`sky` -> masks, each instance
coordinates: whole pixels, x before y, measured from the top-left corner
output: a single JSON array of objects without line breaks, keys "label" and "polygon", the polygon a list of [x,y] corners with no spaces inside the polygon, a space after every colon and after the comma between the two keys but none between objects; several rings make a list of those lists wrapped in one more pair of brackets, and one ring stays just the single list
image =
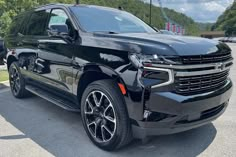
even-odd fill
[{"label": "sky", "polygon": [[[230,6],[233,2],[235,0],[162,0],[162,4],[164,8],[165,7],[176,10],[176,11],[181,12],[192,18],[197,22],[202,22],[206,23],[207,22],[212,22],[210,23],[216,22],[217,18],[224,12],[226,8]],[[153,0],[153,4],[159,6],[158,0]],[[150,0],[145,0],[146,2]]]}]

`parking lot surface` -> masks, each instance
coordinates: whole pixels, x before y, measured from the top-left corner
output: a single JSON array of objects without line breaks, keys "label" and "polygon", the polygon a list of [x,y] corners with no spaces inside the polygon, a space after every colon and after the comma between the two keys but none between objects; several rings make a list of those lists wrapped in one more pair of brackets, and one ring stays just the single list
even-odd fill
[{"label": "parking lot surface", "polygon": [[[106,152],[98,148],[91,143],[84,130],[82,124],[80,114],[68,112],[47,101],[35,96],[26,99],[18,100],[13,97],[8,87],[0,89],[0,157],[15,157],[20,156],[25,157],[36,156],[45,157],[49,156],[70,157],[76,156],[79,157],[108,157],[117,156],[128,157],[171,156],[188,157],[201,156],[218,157],[227,156],[232,157],[236,156],[236,93],[235,89],[228,108],[224,114],[218,119],[212,123],[197,129],[173,135],[161,136],[153,137],[148,143],[142,144],[142,142],[137,140],[133,141],[131,144],[120,150],[115,152]],[[234,61],[234,66],[231,72],[231,77],[235,85],[236,83],[236,59]],[[236,56],[236,44],[229,44],[233,51],[234,59]]]}]

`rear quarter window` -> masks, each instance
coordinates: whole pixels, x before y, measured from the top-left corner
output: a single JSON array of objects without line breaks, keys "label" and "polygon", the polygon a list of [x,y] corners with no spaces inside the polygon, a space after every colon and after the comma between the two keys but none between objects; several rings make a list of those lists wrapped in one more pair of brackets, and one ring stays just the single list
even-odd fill
[{"label": "rear quarter window", "polygon": [[50,14],[50,11],[43,10],[43,11],[34,12],[31,16],[27,27],[27,35],[31,35],[42,36],[47,34],[46,29],[47,21]]},{"label": "rear quarter window", "polygon": [[22,14],[14,18],[10,27],[9,31],[9,35],[17,35],[18,33],[25,34],[25,29],[27,25],[30,15],[30,13],[26,12],[28,13]]},{"label": "rear quarter window", "polygon": [[9,34],[11,35],[15,35],[19,32],[20,28],[19,25],[20,27],[23,21],[23,16],[19,16],[15,18],[14,18],[10,27]]}]

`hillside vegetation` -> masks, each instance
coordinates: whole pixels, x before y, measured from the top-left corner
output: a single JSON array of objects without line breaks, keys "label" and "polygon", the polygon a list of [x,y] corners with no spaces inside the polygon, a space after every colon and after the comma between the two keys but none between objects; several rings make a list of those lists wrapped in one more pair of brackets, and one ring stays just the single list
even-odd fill
[{"label": "hillside vegetation", "polygon": [[234,2],[234,4],[228,8],[226,10],[218,19],[215,25],[213,25],[212,29],[215,30],[229,30],[227,29],[235,27],[236,29],[236,2]]},{"label": "hillside vegetation", "polygon": [[[9,28],[9,26],[14,16],[15,16],[21,12],[27,10],[36,6],[51,3],[75,3],[75,0],[0,0],[0,36],[5,36]],[[149,4],[147,4],[140,0],[80,0],[80,3],[87,4],[92,4],[96,5],[107,6],[115,8],[117,8],[120,6],[125,10],[132,13],[137,16],[143,20],[147,23],[149,23]],[[167,9],[166,7],[165,11],[169,18],[174,20],[176,22],[185,27],[186,31],[187,34],[192,35],[198,35],[199,31],[198,23],[197,25],[192,19],[181,13],[178,13],[173,10]],[[165,22],[166,22],[161,13],[161,11],[159,7],[153,6],[152,15],[152,26],[162,29],[165,27]]]}]

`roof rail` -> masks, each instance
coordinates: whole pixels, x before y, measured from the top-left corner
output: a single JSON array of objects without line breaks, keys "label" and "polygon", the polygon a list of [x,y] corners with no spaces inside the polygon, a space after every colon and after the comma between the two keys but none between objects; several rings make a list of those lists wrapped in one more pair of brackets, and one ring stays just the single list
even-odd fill
[{"label": "roof rail", "polygon": [[34,7],[35,9],[48,6],[60,4],[61,3],[48,3],[50,4],[46,4]]}]

